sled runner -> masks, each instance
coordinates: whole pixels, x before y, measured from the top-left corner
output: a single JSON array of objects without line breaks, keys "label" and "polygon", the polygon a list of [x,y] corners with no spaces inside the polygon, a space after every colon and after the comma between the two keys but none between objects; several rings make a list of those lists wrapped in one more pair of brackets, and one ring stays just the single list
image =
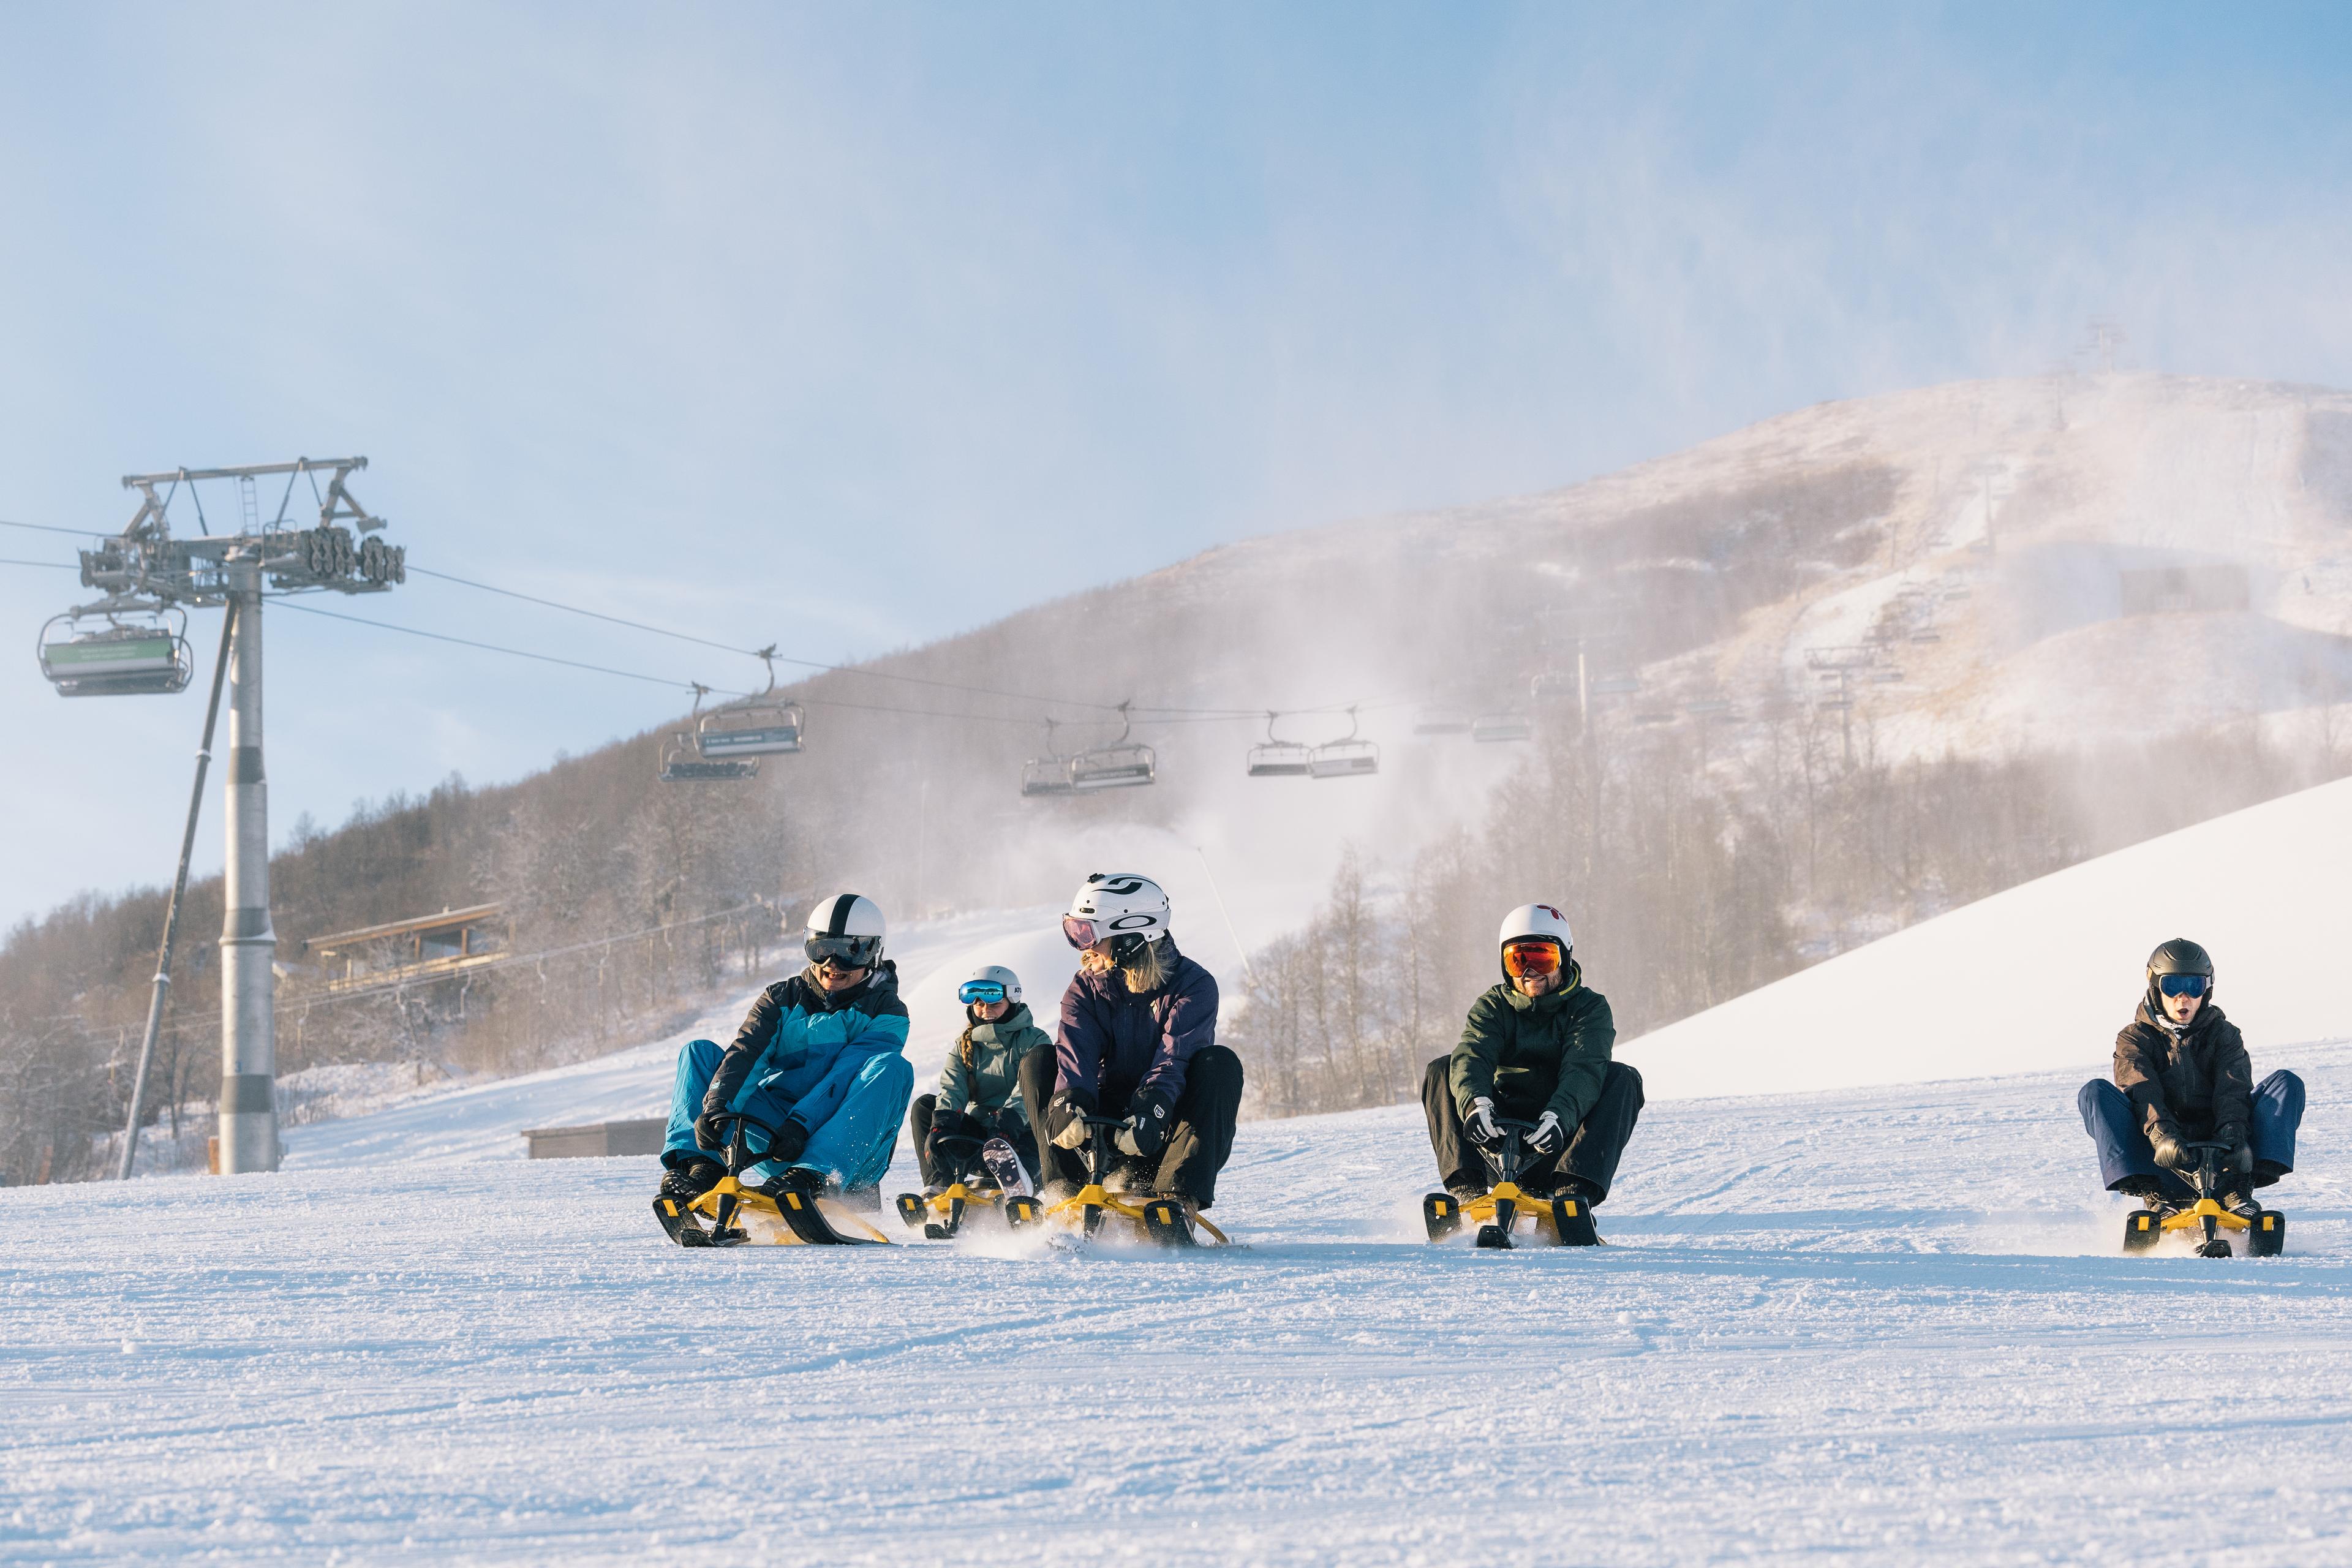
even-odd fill
[{"label": "sled runner", "polygon": [[946,1188],[935,1194],[901,1193],[896,1199],[897,1211],[908,1228],[919,1226],[928,1240],[953,1239],[973,1211],[1001,1215],[1006,1225],[1016,1229],[1035,1223],[1043,1216],[1038,1199],[1030,1193],[1016,1152],[1002,1139],[934,1133],[932,1146],[953,1164]]},{"label": "sled runner", "polygon": [[2245,1232],[2247,1256],[2259,1258],[2281,1255],[2287,1224],[2284,1213],[2264,1208],[2250,1218],[2231,1212],[2220,1200],[2226,1186],[2220,1162],[2231,1150],[2228,1144],[2209,1142],[2185,1143],[2181,1147],[2200,1156],[2195,1172],[2184,1173],[2196,1196],[2189,1205],[2144,1209],[2127,1216],[2124,1245],[2126,1253],[2150,1250],[2167,1233],[2191,1232],[2198,1237],[2196,1256],[2215,1258],[2233,1256],[2232,1248],[2223,1231]]},{"label": "sled runner", "polygon": [[708,1191],[686,1205],[656,1197],[656,1212],[673,1239],[686,1247],[721,1247],[741,1245],[889,1245],[889,1239],[835,1195],[827,1194],[807,1172],[789,1170],[773,1183],[748,1188],[740,1182],[740,1173],[765,1158],[749,1151],[746,1133],[752,1129],[772,1137],[773,1130],[746,1114],[731,1112],[712,1120],[732,1124],[726,1151],[726,1173]]},{"label": "sled runner", "polygon": [[1075,1238],[1092,1239],[1112,1226],[1166,1247],[1188,1247],[1201,1245],[1200,1231],[1219,1246],[1232,1245],[1225,1234],[1190,1204],[1175,1197],[1115,1194],[1107,1189],[1106,1179],[1118,1163],[1112,1136],[1125,1123],[1118,1118],[1086,1117],[1089,1180],[1076,1194],[1046,1209],[1043,1216]]},{"label": "sled runner", "polygon": [[1476,1226],[1475,1247],[1488,1249],[1514,1248],[1513,1231],[1524,1222],[1524,1234],[1546,1245],[1578,1247],[1601,1245],[1587,1200],[1575,1194],[1533,1195],[1520,1189],[1516,1179],[1537,1161],[1525,1149],[1524,1139],[1536,1124],[1496,1117],[1496,1124],[1503,1135],[1502,1151],[1493,1158],[1499,1179],[1486,1194],[1465,1202],[1444,1191],[1425,1195],[1422,1207],[1430,1242],[1447,1242],[1467,1223]]}]

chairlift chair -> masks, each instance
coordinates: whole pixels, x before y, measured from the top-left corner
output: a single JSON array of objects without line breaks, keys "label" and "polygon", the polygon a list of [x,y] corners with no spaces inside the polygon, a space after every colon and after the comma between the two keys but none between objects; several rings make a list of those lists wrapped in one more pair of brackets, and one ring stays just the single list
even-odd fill
[{"label": "chairlift chair", "polygon": [[1537,674],[1530,681],[1529,694],[1532,700],[1539,702],[1571,700],[1578,696],[1579,678],[1572,672],[1547,672]]},{"label": "chairlift chair", "polygon": [[689,731],[674,733],[664,745],[658,776],[662,783],[727,782],[757,778],[760,764],[756,757],[706,759],[697,747],[697,735]]},{"label": "chairlift chair", "polygon": [[[760,695],[722,706],[698,717],[695,736],[696,752],[705,760],[720,760],[800,752],[806,718],[800,704],[774,700],[774,645],[757,653],[768,665],[767,687]],[[697,710],[705,689],[698,686]]]},{"label": "chairlift chair", "polygon": [[1417,735],[1450,735],[1469,733],[1473,726],[1471,716],[1466,710],[1455,707],[1433,705],[1423,708],[1416,720],[1413,732]]},{"label": "chairlift chair", "polygon": [[1309,769],[1312,777],[1318,779],[1372,775],[1378,773],[1379,751],[1377,744],[1358,735],[1357,710],[1351,707],[1348,710],[1351,727],[1347,736],[1314,748],[1310,757]]},{"label": "chairlift chair", "polygon": [[1267,740],[1263,743],[1253,745],[1247,753],[1246,775],[1253,778],[1285,777],[1306,777],[1311,775],[1314,749],[1301,742],[1278,741],[1272,732],[1277,713],[1269,710],[1267,714]]},{"label": "chairlift chair", "polygon": [[[42,672],[63,697],[178,693],[188,686],[194,667],[185,634],[185,614],[177,608],[116,607],[68,612],[52,618],[45,625],[36,649]],[[104,617],[102,628],[80,630],[81,620],[91,614]]]},{"label": "chairlift chair", "polygon": [[1118,739],[1102,746],[1088,749],[1073,755],[1068,762],[1068,785],[1073,792],[1088,792],[1108,788],[1149,785],[1156,781],[1156,754],[1150,745],[1132,740],[1129,704],[1123,702],[1118,706],[1122,719],[1122,733]]},{"label": "chairlift chair", "polygon": [[1479,715],[1474,721],[1471,731],[1473,742],[1483,743],[1525,742],[1532,738],[1533,725],[1525,714],[1506,710]]},{"label": "chairlift chair", "polygon": [[1633,673],[1620,673],[1595,676],[1588,685],[1591,694],[1598,696],[1633,694],[1640,689],[1640,678]]},{"label": "chairlift chair", "polygon": [[1024,764],[1020,791],[1024,797],[1066,795],[1072,792],[1069,770],[1069,759],[1057,752],[1052,734],[1058,721],[1048,717],[1045,721],[1047,729],[1047,743],[1045,755],[1029,759]]}]

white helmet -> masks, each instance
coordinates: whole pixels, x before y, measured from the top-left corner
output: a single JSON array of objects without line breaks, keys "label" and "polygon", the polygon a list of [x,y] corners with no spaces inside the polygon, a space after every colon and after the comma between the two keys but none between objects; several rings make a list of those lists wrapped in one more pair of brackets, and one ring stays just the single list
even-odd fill
[{"label": "white helmet", "polygon": [[1017,974],[1007,966],[988,964],[976,969],[959,987],[959,1000],[967,1005],[978,1003],[1003,1002],[1017,1005],[1023,1002],[1023,990]]},{"label": "white helmet", "polygon": [[[1071,946],[1083,950],[1107,939],[1114,941],[1114,956],[1122,959],[1149,942],[1169,932],[1171,909],[1165,891],[1151,879],[1130,872],[1091,875],[1074,896],[1062,925]],[[1133,942],[1118,940],[1132,937]]]},{"label": "white helmet", "polygon": [[[1521,906],[1511,910],[1502,922],[1498,934],[1498,963],[1501,951],[1515,942],[1547,938],[1558,945],[1561,968],[1565,969],[1573,955],[1573,935],[1567,917],[1555,906],[1538,903]],[[1506,978],[1511,977],[1506,967]]]},{"label": "white helmet", "polygon": [[877,903],[860,895],[845,892],[820,901],[811,910],[806,921],[803,948],[812,965],[830,957],[842,961],[854,968],[870,968],[881,956],[886,929],[884,918]]}]

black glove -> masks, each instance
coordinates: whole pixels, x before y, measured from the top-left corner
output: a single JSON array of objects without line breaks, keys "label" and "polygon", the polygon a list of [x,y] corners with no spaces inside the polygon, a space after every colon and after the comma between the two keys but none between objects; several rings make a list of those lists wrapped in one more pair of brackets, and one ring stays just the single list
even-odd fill
[{"label": "black glove", "polygon": [[737,1125],[708,1111],[697,1117],[693,1124],[693,1134],[698,1149],[723,1156],[727,1148],[727,1139]]},{"label": "black glove", "polygon": [[2251,1173],[2254,1166],[2253,1152],[2243,1128],[2231,1124],[2217,1131],[2214,1140],[2231,1146],[2223,1160],[2224,1169],[2242,1173]]},{"label": "black glove", "polygon": [[1148,1162],[1156,1160],[1165,1145],[1171,1126],[1171,1109],[1167,1101],[1157,1096],[1140,1096],[1133,1103],[1133,1108],[1125,1124],[1114,1135],[1114,1144],[1121,1152]]},{"label": "black glove", "polygon": [[2152,1142],[2152,1154],[2155,1163],[2161,1167],[2179,1173],[2183,1173],[2194,1167],[2195,1162],[2174,1134],[2160,1131]]},{"label": "black glove", "polygon": [[1565,1145],[1566,1136],[1556,1112],[1547,1110],[1526,1139],[1526,1146],[1530,1153],[1538,1158],[1549,1157]]},{"label": "black glove", "polygon": [[1090,1099],[1075,1091],[1066,1090],[1054,1097],[1047,1107],[1046,1119],[1049,1141],[1055,1146],[1068,1150],[1080,1149],[1087,1142],[1087,1129],[1083,1118],[1094,1114],[1095,1107]]},{"label": "black glove", "polygon": [[798,1159],[804,1152],[810,1137],[808,1129],[797,1121],[788,1117],[774,1132],[762,1157],[769,1160],[788,1163]]},{"label": "black glove", "polygon": [[1472,1100],[1462,1119],[1462,1124],[1465,1134],[1474,1145],[1484,1150],[1498,1149],[1502,1142],[1502,1133],[1494,1118],[1492,1101],[1482,1097]]}]

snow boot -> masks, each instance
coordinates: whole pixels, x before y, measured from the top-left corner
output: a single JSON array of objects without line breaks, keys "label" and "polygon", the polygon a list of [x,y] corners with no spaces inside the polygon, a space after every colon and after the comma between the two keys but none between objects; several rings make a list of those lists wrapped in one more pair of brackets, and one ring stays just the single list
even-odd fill
[{"label": "snow boot", "polygon": [[687,1247],[710,1246],[709,1234],[689,1209],[690,1205],[717,1184],[723,1173],[716,1163],[698,1158],[666,1171],[653,1202],[656,1216],[673,1241]]}]

